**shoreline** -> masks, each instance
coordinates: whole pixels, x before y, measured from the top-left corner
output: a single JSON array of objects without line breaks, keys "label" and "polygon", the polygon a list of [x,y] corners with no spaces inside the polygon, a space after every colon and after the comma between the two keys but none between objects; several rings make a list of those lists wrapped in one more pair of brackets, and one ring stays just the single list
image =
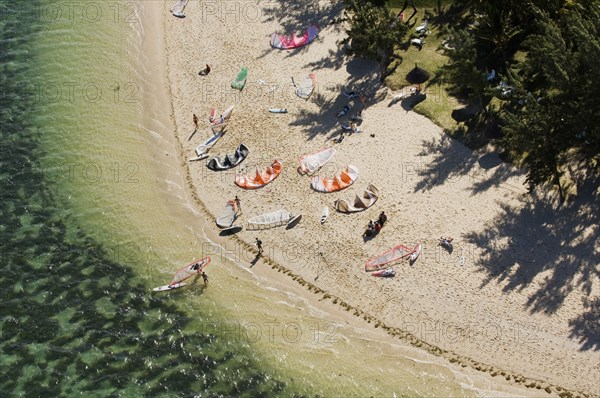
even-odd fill
[{"label": "shoreline", "polygon": [[[367,281],[370,288],[375,289],[380,288],[384,284],[385,291],[380,297],[375,293],[363,290],[353,291],[352,289],[353,283],[362,284],[360,277],[364,278],[366,276],[363,271],[359,269],[363,258],[366,259],[365,252],[356,257],[360,259],[352,262],[353,273],[350,278],[343,279],[319,268],[324,266],[318,263],[317,266],[307,266],[303,268],[290,264],[290,260],[306,265],[314,263],[315,255],[323,250],[323,246],[306,245],[304,246],[291,244],[293,247],[293,257],[288,250],[286,253],[286,243],[282,241],[281,246],[276,246],[280,238],[289,232],[298,232],[293,230],[281,232],[281,228],[268,231],[261,232],[261,239],[266,242],[269,248],[270,255],[267,261],[261,259],[252,271],[270,279],[282,279],[292,283],[302,286],[307,290],[315,297],[323,295],[317,301],[329,301],[332,307],[337,307],[341,313],[342,309],[349,313],[353,311],[353,316],[358,319],[363,318],[361,322],[364,327],[364,322],[376,324],[375,328],[381,327],[381,329],[386,331],[392,338],[397,338],[413,346],[418,347],[428,352],[446,360],[451,364],[462,367],[468,367],[475,370],[492,375],[499,375],[512,383],[531,387],[532,391],[548,389],[555,394],[559,394],[565,390],[556,384],[534,378],[522,376],[520,373],[530,374],[535,372],[511,372],[504,370],[504,366],[496,367],[492,365],[485,365],[484,363],[489,361],[475,361],[468,355],[457,354],[454,352],[463,348],[460,344],[448,344],[450,347],[440,348],[436,345],[419,338],[416,334],[410,333],[409,328],[400,326],[409,324],[401,317],[397,317],[395,322],[389,308],[384,305],[359,305],[351,302],[356,299],[356,294],[362,294],[375,301],[389,302],[391,297],[394,302],[399,302],[403,297],[394,300],[392,291],[389,285],[388,281]],[[197,93],[195,94],[186,91],[184,87],[189,85],[191,77],[190,70],[183,68],[167,69],[170,86],[175,85],[179,91],[170,89],[172,98],[171,103],[173,114],[173,121],[176,127],[177,134],[175,133],[181,153],[181,164],[184,168],[187,182],[189,185],[189,190],[194,201],[207,217],[207,220],[213,219],[223,205],[225,198],[232,197],[235,193],[240,194],[238,189],[231,182],[232,177],[229,173],[226,178],[212,176],[203,170],[198,173],[197,170],[202,168],[203,164],[191,164],[186,161],[190,153],[190,149],[196,144],[206,137],[198,133],[192,142],[188,142],[185,133],[179,133],[187,130],[181,126],[188,126],[192,122],[184,122],[183,120],[191,119],[192,112],[188,112],[190,108],[201,116],[206,114],[197,110],[201,106],[187,103],[191,97],[198,97]],[[307,153],[329,144],[323,140],[317,134],[311,135],[311,133],[319,127],[317,122],[311,120],[311,114],[323,116],[320,112],[315,110],[312,102],[320,100],[325,102],[327,101],[318,97],[310,100],[305,104],[298,105],[299,111],[292,116],[296,117],[300,116],[309,128],[308,140],[312,140],[306,148],[301,150]],[[332,195],[320,196],[311,191],[308,195],[313,199],[310,204],[313,209],[312,215],[304,214],[304,219],[301,223],[304,230],[289,238],[296,241],[307,232],[305,224],[309,224],[311,231],[315,231],[318,226],[316,222],[316,214],[322,208],[323,200],[326,199],[329,205],[333,200]],[[292,133],[287,132],[292,135],[294,131],[298,132],[303,129],[296,124],[290,115],[279,119],[275,119],[271,117],[267,118],[267,122],[259,123],[250,123],[253,128],[267,127],[269,123],[275,125],[268,130],[283,129],[289,130],[291,125]],[[249,106],[252,101],[245,101],[244,98],[240,98],[236,105],[233,118],[231,131],[239,130],[243,125],[239,123],[242,118],[256,117],[259,111],[250,112],[242,108]],[[244,219],[249,214],[259,214],[269,209],[267,206],[261,206],[261,204],[253,203],[252,193],[243,192]],[[254,237],[260,235],[249,233],[245,231],[239,235],[228,239],[234,240],[240,245],[244,247],[249,253],[256,253],[256,251],[250,243]],[[340,256],[331,256],[327,259],[325,267],[333,266],[338,270],[348,268],[348,257]],[[416,267],[424,267],[423,262],[426,263],[437,255],[432,247],[433,243],[433,239],[431,237],[429,241],[425,241],[423,257]],[[273,184],[279,184],[267,194],[258,195],[260,200],[264,199],[274,206],[276,206],[276,200],[271,198],[273,192],[284,191],[289,187],[276,180]],[[383,243],[372,245],[367,249],[370,250],[369,257],[388,248],[397,240],[397,237],[390,236],[388,240]],[[366,122],[372,119],[372,115],[379,113],[385,119],[385,111],[388,110],[384,107],[387,102],[379,102],[371,103],[368,111],[369,118]],[[173,34],[183,27],[176,25],[180,22],[168,15],[164,20],[166,35]],[[279,178],[280,180],[284,178],[292,179],[295,185],[302,178],[294,175],[290,176],[294,171],[294,166],[291,161],[287,159],[283,162],[287,167],[286,174],[282,174]],[[219,66],[216,70],[213,68],[212,76],[222,73],[228,81],[235,75],[237,65],[224,72]],[[352,187],[352,192],[347,192],[343,191],[334,197],[350,198],[353,192],[357,192],[362,189],[365,181],[360,179],[356,186]],[[429,135],[440,135],[439,128],[433,128],[431,122],[428,123],[421,120],[420,123],[423,130],[429,131]],[[177,60],[171,62],[176,62],[186,65],[189,60],[183,59],[182,52],[174,54],[167,50],[167,58]],[[263,149],[263,156],[257,163],[264,165],[268,163],[267,156],[277,148],[270,147],[269,145],[265,145]],[[334,231],[328,230],[324,237],[323,241],[327,243],[336,242],[336,238],[341,234]],[[223,154],[229,148],[235,146],[233,140],[228,140],[227,145],[211,151],[211,155]],[[430,314],[425,314],[424,324],[433,325],[439,322],[448,322],[445,318],[438,319],[432,318]],[[188,5],[186,12],[188,14],[187,27],[193,30],[200,27],[190,27],[190,24],[193,19],[194,11],[192,5]],[[221,98],[214,102],[219,102],[218,108],[221,109],[225,107],[232,94],[227,93],[222,95],[228,98],[224,100]],[[519,193],[523,190],[516,184],[501,188],[508,192],[515,190]],[[204,46],[208,47],[215,46],[215,39],[214,36],[204,39]],[[508,363],[513,362],[522,362],[521,358],[511,358],[510,352],[503,360]],[[461,154],[466,154],[465,150],[458,145],[453,144],[452,150]],[[438,303],[433,302],[431,308],[443,312],[446,308]],[[381,92],[386,90],[383,88],[379,87],[373,98],[386,98]],[[410,324],[420,324],[421,320],[409,311],[406,311],[404,315],[409,318],[419,319],[419,321]],[[325,85],[325,90],[329,87],[338,87],[338,81],[333,78],[331,80],[332,84]],[[256,133],[253,137],[249,137],[249,142],[254,144],[259,137]],[[217,86],[224,90],[227,85],[225,81],[221,81]],[[260,40],[260,44],[264,47],[268,47],[268,40]],[[296,151],[295,153],[287,155],[289,159],[293,159],[300,152]],[[360,145],[367,145],[365,139],[369,137],[356,137],[361,138]],[[354,229],[351,233],[355,233],[363,227],[354,225]],[[349,257],[352,258],[357,252],[353,250],[349,250]],[[263,264],[269,265],[270,269],[265,270],[258,265]],[[170,5],[167,4],[162,7],[164,12],[168,12]],[[356,157],[356,153],[354,156],[348,155],[345,160],[349,161]],[[199,191],[201,190],[207,199],[203,201]],[[221,141],[225,141],[233,134],[228,134]],[[335,288],[337,284],[340,291],[334,294]],[[207,184],[198,184],[198,181],[208,181]],[[306,51],[310,51],[310,46],[316,46],[317,43],[312,43]],[[401,269],[405,267],[404,263],[396,267]],[[493,314],[488,314],[488,318],[495,319]],[[466,348],[468,352],[478,352],[475,350]],[[376,131],[378,136],[383,135],[382,131]],[[374,210],[378,211],[383,208],[375,206]],[[337,213],[333,215],[337,219],[341,217]],[[536,346],[526,348],[535,351]],[[280,139],[285,143],[289,140],[287,138]],[[407,225],[396,225],[396,227],[407,227]],[[400,242],[409,245],[414,242]],[[280,60],[284,61],[285,55],[284,53]],[[371,175],[376,176],[378,172],[372,172]],[[202,108],[209,108],[211,105],[206,105]],[[360,221],[352,224],[364,224]],[[296,202],[297,207],[301,207],[301,204]],[[279,273],[283,273],[282,278],[279,278]],[[378,312],[382,315],[371,315]],[[226,42],[226,38],[222,38],[223,42]],[[344,224],[348,228],[348,221]],[[266,52],[273,51],[267,48]],[[344,150],[338,147],[339,152]],[[386,198],[382,195],[381,201]],[[309,280],[314,279],[315,284]],[[369,69],[368,64],[364,69]],[[310,116],[303,117],[306,113]],[[328,134],[333,137],[333,132]],[[302,135],[298,140],[303,140]],[[361,168],[366,168],[364,163]],[[371,215],[375,215],[375,211],[373,211]],[[374,126],[370,125],[369,127],[377,128]],[[285,100],[292,100],[292,97]],[[338,285],[339,281],[344,282]],[[282,82],[281,86],[286,86]],[[206,92],[201,92],[201,94],[206,94]],[[440,218],[440,213],[436,215]],[[417,311],[416,314],[423,313]],[[435,321],[431,323],[431,318]],[[423,330],[419,332],[423,335]],[[525,346],[525,342],[520,345]],[[261,92],[260,97],[264,96]],[[510,304],[506,307],[511,308]],[[174,50],[175,46],[170,48]],[[303,192],[309,192],[307,189]],[[333,222],[333,219],[327,222]],[[202,52],[199,48],[198,52]],[[211,224],[207,221],[207,225]],[[266,235],[265,239],[262,235]],[[458,328],[454,332],[458,332]],[[306,186],[306,179],[304,183]],[[516,349],[517,352],[521,350]]]}]

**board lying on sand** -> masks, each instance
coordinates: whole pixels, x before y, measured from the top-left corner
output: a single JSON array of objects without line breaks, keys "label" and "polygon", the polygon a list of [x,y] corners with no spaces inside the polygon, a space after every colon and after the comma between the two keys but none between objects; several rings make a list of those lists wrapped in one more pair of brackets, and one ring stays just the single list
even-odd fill
[{"label": "board lying on sand", "polygon": [[311,154],[303,155],[299,160],[300,165],[299,168],[299,173],[304,174],[311,174],[315,172],[319,169],[325,164],[332,158],[336,151],[334,148],[327,148]]},{"label": "board lying on sand", "polygon": [[183,18],[186,16],[183,12],[187,4],[188,0],[177,0],[173,7],[172,7],[170,11],[171,11],[173,15],[179,18]]},{"label": "board lying on sand", "polygon": [[415,248],[412,254],[410,255],[409,260],[411,263],[415,261],[417,261],[416,260],[420,254],[422,249],[422,246],[420,242]]},{"label": "board lying on sand", "polygon": [[295,216],[291,217],[287,224],[286,229],[290,229],[292,228],[299,223],[302,217],[302,214],[299,214]]},{"label": "board lying on sand", "polygon": [[270,107],[269,112],[274,113],[288,113],[288,110],[285,108],[271,108]]},{"label": "board lying on sand", "polygon": [[197,146],[195,150],[197,156],[188,160],[193,161],[201,160],[209,156],[207,153],[218,140],[224,135],[223,131],[216,133],[208,139],[203,143]]},{"label": "board lying on sand", "polygon": [[320,220],[321,224],[324,224],[328,218],[329,214],[329,208],[326,206],[325,206],[321,214]]},{"label": "board lying on sand", "polygon": [[179,269],[174,275],[172,280],[170,284],[158,287],[153,289],[153,291],[163,291],[175,289],[183,286],[186,284],[182,282],[189,278],[202,272],[203,269],[211,262],[211,258],[208,256],[200,260],[195,261]]},{"label": "board lying on sand", "polygon": [[390,268],[386,268],[388,269],[385,269],[371,273],[372,276],[383,277],[391,277],[395,276],[396,273],[394,269]]}]

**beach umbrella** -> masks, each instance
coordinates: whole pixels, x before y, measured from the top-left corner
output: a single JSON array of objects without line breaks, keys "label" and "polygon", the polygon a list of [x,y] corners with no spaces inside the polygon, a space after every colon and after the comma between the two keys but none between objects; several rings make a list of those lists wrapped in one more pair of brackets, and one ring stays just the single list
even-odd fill
[{"label": "beach umbrella", "polygon": [[421,84],[427,81],[430,77],[430,73],[427,71],[421,68],[415,63],[415,67],[407,74],[406,79],[409,83],[414,84]]}]

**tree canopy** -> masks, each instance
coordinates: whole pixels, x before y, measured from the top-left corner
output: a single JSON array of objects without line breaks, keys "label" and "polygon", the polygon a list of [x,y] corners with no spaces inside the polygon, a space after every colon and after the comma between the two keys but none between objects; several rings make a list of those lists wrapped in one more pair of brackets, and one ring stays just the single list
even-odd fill
[{"label": "tree canopy", "polygon": [[[502,108],[501,118],[506,135],[503,144],[528,168],[528,182],[531,188],[549,181],[558,187],[561,202],[564,198],[562,178],[569,166],[578,172],[597,172],[600,152],[600,127],[596,124],[600,113],[600,101],[597,95],[600,89],[600,74],[597,63],[600,58],[600,13],[597,7],[586,7],[582,3],[564,9],[553,18],[551,13],[539,8],[534,8],[536,15],[536,33],[530,34],[522,43],[528,54],[521,66],[520,78],[510,82],[519,89]],[[571,175],[569,179],[578,179],[577,175]]]},{"label": "tree canopy", "polygon": [[[472,17],[469,24],[452,32],[447,47],[450,60],[444,71],[450,86],[463,91],[472,103],[476,99],[478,105],[491,108],[486,117],[498,119],[504,136],[500,143],[516,162],[527,168],[527,179],[530,189],[549,183],[557,186],[561,203],[565,198],[565,185],[586,175],[598,174],[600,157],[600,128],[596,123],[600,110],[600,69],[596,66],[600,58],[600,2],[596,0],[543,0],[507,1],[495,0],[485,1],[474,0],[461,2],[472,7]],[[486,71],[496,69],[497,77],[490,82],[485,81]],[[493,93],[499,99],[490,106]],[[518,52],[525,55],[519,58],[515,56]]]},{"label": "tree canopy", "polygon": [[347,0],[347,7],[345,13],[345,20],[349,22],[349,27],[346,31],[347,37],[341,42],[347,46],[348,55],[372,59],[379,62],[383,81],[387,73],[387,68],[394,56],[394,50],[403,39],[408,29],[386,5],[376,5],[370,2],[358,0]]}]

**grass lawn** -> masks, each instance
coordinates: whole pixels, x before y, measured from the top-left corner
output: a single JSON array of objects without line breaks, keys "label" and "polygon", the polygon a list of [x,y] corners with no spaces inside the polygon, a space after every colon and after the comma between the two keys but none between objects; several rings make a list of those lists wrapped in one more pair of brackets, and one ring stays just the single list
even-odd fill
[{"label": "grass lawn", "polygon": [[[412,85],[406,80],[406,75],[417,65],[431,73],[431,78],[421,86],[427,96],[426,100],[415,106],[414,110],[430,119],[451,134],[460,126],[451,116],[452,110],[462,107],[458,100],[447,93],[446,86],[438,77],[438,70],[449,60],[439,49],[444,38],[440,31],[440,27],[429,21],[429,33],[425,38],[425,44],[420,51],[416,46],[409,44],[411,38],[417,37],[415,28],[421,24],[426,13],[433,16],[438,2],[434,0],[425,1],[415,1],[418,11],[416,15],[410,22],[412,26],[406,38],[406,43],[402,43],[401,48],[395,53],[403,58],[398,65],[393,64],[389,67],[397,67],[394,73],[386,78],[385,84],[393,90]],[[403,1],[396,1],[392,5],[400,7],[391,9],[398,13],[402,6]],[[414,12],[409,6],[404,12],[405,20]],[[442,6],[450,4],[453,2],[446,0],[441,2]]]}]

